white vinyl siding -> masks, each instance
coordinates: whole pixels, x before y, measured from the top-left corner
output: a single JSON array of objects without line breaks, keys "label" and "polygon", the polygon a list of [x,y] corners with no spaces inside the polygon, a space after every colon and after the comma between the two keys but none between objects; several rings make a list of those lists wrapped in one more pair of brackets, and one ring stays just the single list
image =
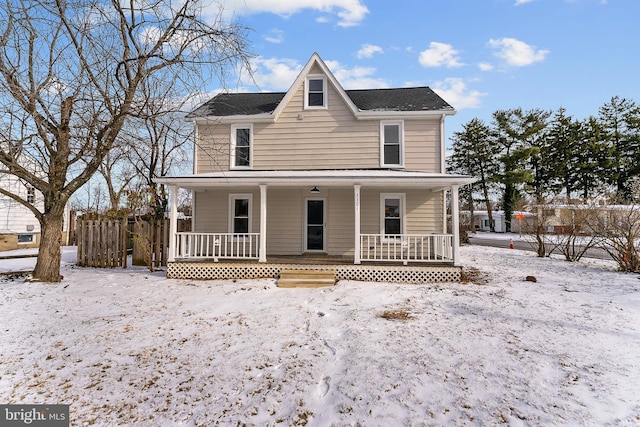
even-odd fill
[{"label": "white vinyl siding", "polygon": [[[251,165],[253,170],[371,169],[382,167],[380,120],[357,120],[331,83],[327,80],[326,92],[330,103],[326,109],[305,109],[305,95],[304,84],[294,93],[275,123],[252,123],[252,140]],[[395,121],[402,124],[403,130],[402,161],[406,170],[440,173],[440,116],[428,119]],[[213,122],[198,124],[197,171],[203,173],[230,170],[231,125]],[[314,68],[311,73],[318,73],[320,69]]]}]

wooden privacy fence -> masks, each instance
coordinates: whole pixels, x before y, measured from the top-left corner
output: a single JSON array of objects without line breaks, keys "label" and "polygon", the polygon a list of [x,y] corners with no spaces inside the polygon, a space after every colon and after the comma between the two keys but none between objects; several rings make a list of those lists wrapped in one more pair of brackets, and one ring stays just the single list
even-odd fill
[{"label": "wooden privacy fence", "polygon": [[129,237],[127,219],[123,220],[80,220],[76,221],[77,261],[78,266],[95,267],[121,267],[126,268],[127,264],[127,250]]},{"label": "wooden privacy fence", "polygon": [[151,221],[137,221],[130,224],[130,228],[132,237],[132,265],[147,265],[155,269],[156,268],[167,265],[169,240],[169,220],[153,220]]},{"label": "wooden privacy fence", "polygon": [[[78,266],[95,267],[127,267],[127,255],[132,254],[132,265],[146,265],[155,268],[167,265],[169,240],[169,220],[135,221],[129,221],[125,220],[77,220],[76,225],[76,237],[78,248],[77,262]],[[190,220],[178,220],[178,231],[190,231]]]}]

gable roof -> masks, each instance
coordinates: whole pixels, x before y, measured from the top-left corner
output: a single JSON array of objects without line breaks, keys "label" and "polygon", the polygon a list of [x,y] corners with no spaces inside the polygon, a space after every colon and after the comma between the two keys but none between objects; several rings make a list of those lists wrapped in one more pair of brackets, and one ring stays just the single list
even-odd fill
[{"label": "gable roof", "polygon": [[[360,112],[389,112],[393,111],[410,112],[437,111],[453,111],[453,107],[451,106],[428,87],[415,87],[411,88],[377,89],[355,90],[348,90],[344,92]],[[275,92],[271,93],[220,93],[187,115],[187,118],[202,118],[212,116],[225,116],[269,114],[273,114],[285,96],[286,92]]]},{"label": "gable roof", "polygon": [[187,115],[186,119],[195,119],[211,117],[218,117],[243,116],[247,118],[259,118],[269,120],[276,120],[294,95],[304,82],[306,77],[314,66],[318,66],[327,77],[345,103],[357,118],[369,118],[387,113],[426,113],[455,114],[455,109],[428,87],[397,88],[385,89],[344,90],[333,74],[322,60],[317,53],[314,53],[287,92],[237,93],[220,93]]}]

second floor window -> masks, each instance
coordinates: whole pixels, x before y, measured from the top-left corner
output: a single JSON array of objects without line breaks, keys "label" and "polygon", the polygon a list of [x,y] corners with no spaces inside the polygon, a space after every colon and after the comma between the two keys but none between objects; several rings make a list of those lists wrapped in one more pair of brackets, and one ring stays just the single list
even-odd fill
[{"label": "second floor window", "polygon": [[231,133],[231,164],[232,168],[251,168],[252,138],[252,129],[250,125],[233,125]]},{"label": "second floor window", "polygon": [[33,187],[28,187],[27,190],[27,202],[32,204],[35,203],[35,188]]},{"label": "second floor window", "polygon": [[397,167],[403,165],[403,152],[403,127],[402,122],[382,122],[380,131],[381,137],[381,166],[393,166]]}]

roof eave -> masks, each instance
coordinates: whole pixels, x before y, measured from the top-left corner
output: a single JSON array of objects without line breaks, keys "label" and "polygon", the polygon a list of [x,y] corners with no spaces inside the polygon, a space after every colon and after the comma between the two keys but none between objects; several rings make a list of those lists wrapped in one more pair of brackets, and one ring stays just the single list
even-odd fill
[{"label": "roof eave", "polygon": [[275,121],[272,113],[262,113],[264,114],[240,115],[196,117],[191,119],[191,121],[197,124],[224,123],[224,124],[243,123],[272,123]]},{"label": "roof eave", "polygon": [[397,118],[398,119],[415,119],[436,118],[440,118],[444,115],[449,116],[456,115],[456,109],[452,109],[450,110],[439,110],[417,111],[358,111],[355,116],[359,120],[368,120],[391,119]]},{"label": "roof eave", "polygon": [[468,176],[446,175],[421,178],[411,177],[407,178],[389,177],[370,177],[358,176],[336,177],[270,177],[263,176],[251,177],[235,177],[231,178],[199,176],[183,177],[164,177],[154,179],[157,183],[193,189],[213,187],[253,186],[264,185],[278,187],[322,186],[329,187],[360,185],[411,188],[428,188],[434,191],[442,191],[448,189],[452,186],[461,186],[470,184],[478,180]]}]

